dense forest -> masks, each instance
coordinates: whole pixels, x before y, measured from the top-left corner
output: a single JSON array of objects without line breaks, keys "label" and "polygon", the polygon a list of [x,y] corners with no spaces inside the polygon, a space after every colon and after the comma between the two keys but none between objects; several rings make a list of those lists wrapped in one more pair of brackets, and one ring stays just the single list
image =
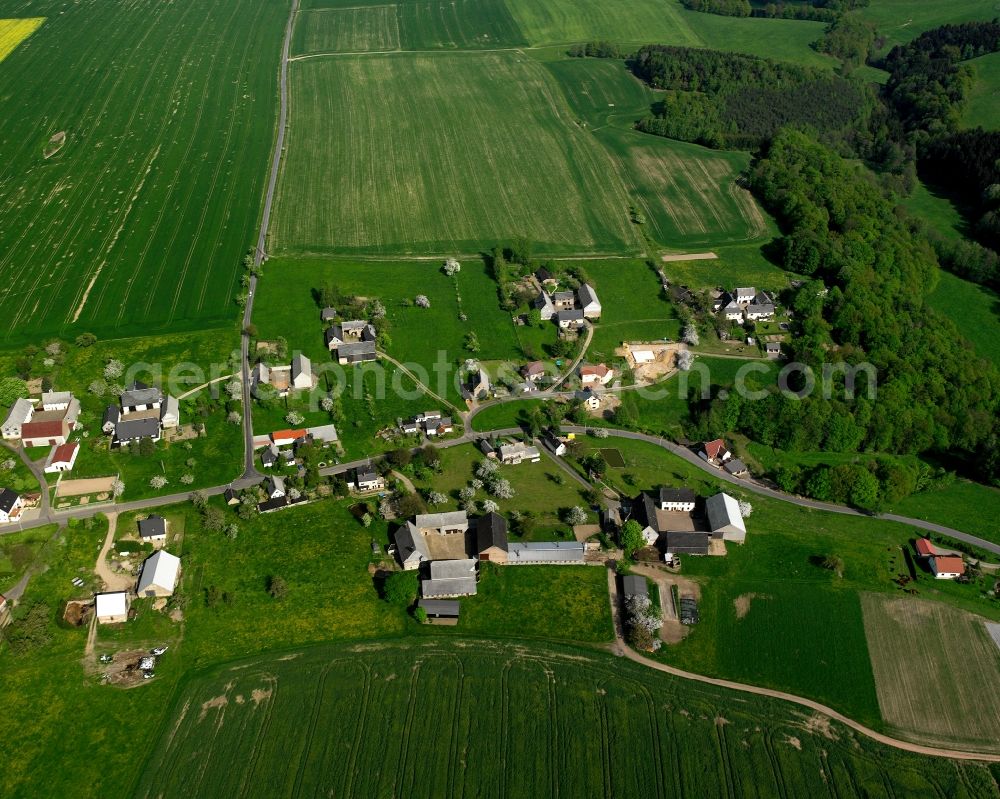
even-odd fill
[{"label": "dense forest", "polygon": [[758,149],[783,126],[809,126],[826,138],[839,139],[858,126],[875,101],[873,92],[862,84],[815,69],[741,54],[668,46],[650,45],[642,48],[627,61],[632,72],[655,88],[667,90],[663,98],[653,109],[653,114],[639,121],[636,127],[642,131],[719,148]]},{"label": "dense forest", "polygon": [[774,392],[765,402],[743,402],[738,396],[714,403],[703,412],[725,416],[725,423],[768,445],[791,451],[874,451],[899,454],[936,453],[969,463],[980,478],[995,481],[1000,475],[1000,461],[994,453],[999,442],[1000,374],[989,362],[977,357],[950,321],[934,313],[923,300],[935,282],[935,252],[909,221],[896,214],[893,198],[885,196],[865,169],[842,158],[800,131],[785,130],[778,134],[753,170],[750,185],[787,231],[776,248],[785,268],[812,277],[789,298],[799,328],[790,345],[792,358],[820,371],[823,363],[873,364],[878,374],[878,392],[873,402],[858,385],[859,396],[851,401],[813,396],[801,401]]}]

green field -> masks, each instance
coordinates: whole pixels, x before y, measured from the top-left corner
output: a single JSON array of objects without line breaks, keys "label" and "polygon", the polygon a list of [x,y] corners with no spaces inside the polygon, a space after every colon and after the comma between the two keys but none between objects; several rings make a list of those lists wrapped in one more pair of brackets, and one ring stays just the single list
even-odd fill
[{"label": "green field", "polygon": [[520,46],[526,43],[519,29],[502,0],[460,0],[453,2],[419,0],[412,2],[372,6],[356,5],[346,8],[307,11],[300,14],[296,25],[294,54],[401,50],[456,49],[472,49]]},{"label": "green field", "polygon": [[961,238],[966,227],[961,210],[951,199],[919,180],[912,195],[902,200],[901,204],[911,213],[925,222],[943,236],[953,239]]},{"label": "green field", "polygon": [[433,55],[390,55],[309,60],[293,64],[290,138],[271,235],[274,248],[282,252],[359,251],[382,253],[473,251],[518,236],[531,237],[539,248],[562,252],[631,250],[638,247],[638,238],[628,218],[628,198],[620,181],[607,179],[614,169],[597,142],[567,123],[558,90],[544,68],[513,53],[443,54]]},{"label": "green field", "polygon": [[968,103],[962,115],[962,123],[968,127],[980,126],[987,129],[995,129],[1000,127],[1000,53],[992,53],[966,62],[975,69],[975,82],[968,98]]},{"label": "green field", "polygon": [[939,274],[939,283],[926,299],[930,307],[952,320],[964,337],[970,341],[979,355],[1000,365],[1000,295],[989,288],[972,283],[942,270]]},{"label": "green field", "polygon": [[689,286],[692,290],[720,287],[730,290],[737,286],[752,285],[760,289],[779,291],[788,286],[789,282],[798,276],[773,264],[764,257],[758,244],[735,244],[710,248],[719,257],[713,260],[673,261],[661,264],[664,271],[671,283]]},{"label": "green field", "polygon": [[931,488],[911,495],[891,508],[892,512],[942,524],[1000,544],[1000,530],[988,521],[990,513],[1000,513],[1000,489],[960,479],[937,488]]},{"label": "green field", "polygon": [[990,20],[998,15],[994,0],[950,0],[946,3],[929,2],[925,0],[871,0],[870,4],[857,12],[865,19],[875,24],[879,35],[886,40],[883,52],[898,44],[908,42],[927,30],[943,25],[976,20]]},{"label": "green field", "polygon": [[[287,5],[276,0],[154,4],[147,8],[123,2],[37,0],[20,4],[19,13],[48,17],[46,23],[3,61],[0,80],[5,112],[0,117],[0,217],[5,221],[0,269],[5,278],[0,298],[0,341],[16,343],[54,332],[150,332],[198,327],[235,316],[231,300],[238,286],[240,259],[253,236],[274,125],[276,98],[276,62]],[[52,136],[66,134],[61,148],[45,157]]]},{"label": "green field", "polygon": [[508,0],[510,10],[530,44],[534,46],[588,41],[600,39],[622,42],[652,42],[693,46],[697,46],[700,42],[677,5],[663,0],[639,0],[632,2],[615,0]]},{"label": "green field", "polygon": [[418,647],[379,643],[356,646],[322,646],[220,666],[195,677],[178,696],[135,791],[135,797],[288,795],[383,796],[617,796],[826,795],[835,781],[838,796],[990,795],[994,787],[989,772],[980,765],[926,760],[882,748],[835,725],[827,731],[811,726],[805,714],[762,699],[715,693],[697,684],[680,682],[608,656],[549,647],[531,648],[469,641],[437,642]]},{"label": "green field", "polygon": [[1000,732],[1000,651],[988,634],[982,618],[937,603],[904,601],[866,593],[862,598],[865,628],[873,665],[881,713],[889,725],[906,730],[915,739],[986,751],[995,750],[995,745],[985,745],[985,741],[995,742]]}]

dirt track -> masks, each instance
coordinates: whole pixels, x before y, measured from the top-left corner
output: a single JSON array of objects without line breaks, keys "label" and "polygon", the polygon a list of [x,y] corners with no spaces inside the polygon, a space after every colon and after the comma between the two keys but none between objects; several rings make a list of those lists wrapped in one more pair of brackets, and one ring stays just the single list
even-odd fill
[{"label": "dirt track", "polygon": [[609,595],[614,623],[616,640],[612,647],[614,653],[626,657],[634,662],[676,677],[737,691],[786,701],[806,708],[835,721],[877,742],[900,750],[922,755],[954,759],[1000,763],[1000,754],[955,750],[912,743],[880,733],[816,701],[790,693],[689,672],[655,661],[632,650],[624,641],[621,623],[615,570],[608,568]]}]

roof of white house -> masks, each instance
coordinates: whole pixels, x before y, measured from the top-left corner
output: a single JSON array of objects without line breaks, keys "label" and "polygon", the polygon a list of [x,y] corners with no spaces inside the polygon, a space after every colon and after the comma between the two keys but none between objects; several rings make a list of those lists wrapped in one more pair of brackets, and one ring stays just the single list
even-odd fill
[{"label": "roof of white house", "polygon": [[179,419],[179,403],[177,398],[168,394],[162,407],[161,419],[169,415],[175,419]]},{"label": "roof of white house", "polygon": [[67,405],[73,398],[72,392],[66,391],[59,392],[52,391],[48,392],[43,392],[41,399],[43,407],[50,405]]},{"label": "roof of white house", "polygon": [[331,423],[326,425],[316,426],[308,428],[308,432],[312,435],[314,439],[324,442],[336,442],[338,439],[338,433],[335,425]]},{"label": "roof of white house", "polygon": [[145,561],[136,591],[140,595],[146,590],[154,586],[170,592],[174,590],[180,565],[180,559],[164,550],[159,550]]},{"label": "roof of white house", "polygon": [[468,517],[466,511],[455,511],[416,515],[414,523],[417,528],[440,528],[460,526],[468,524]]},{"label": "roof of white house", "polygon": [[706,510],[711,530],[715,532],[723,531],[747,533],[737,499],[725,493],[720,493],[706,499]]},{"label": "roof of white house", "polygon": [[33,405],[26,399],[22,398],[18,398],[12,406],[4,423],[4,426],[13,425],[19,425],[23,424],[25,420],[29,418],[33,412]]},{"label": "roof of white house", "polygon": [[101,618],[124,615],[128,612],[126,592],[115,592],[113,593],[103,593],[95,595],[95,608],[97,617]]},{"label": "roof of white house", "polygon": [[293,357],[291,367],[292,378],[294,379],[301,374],[312,378],[312,373],[311,362],[309,358],[300,353]]},{"label": "roof of white house", "polygon": [[585,283],[577,289],[577,294],[580,305],[584,307],[592,303],[600,304],[595,291],[590,285]]}]

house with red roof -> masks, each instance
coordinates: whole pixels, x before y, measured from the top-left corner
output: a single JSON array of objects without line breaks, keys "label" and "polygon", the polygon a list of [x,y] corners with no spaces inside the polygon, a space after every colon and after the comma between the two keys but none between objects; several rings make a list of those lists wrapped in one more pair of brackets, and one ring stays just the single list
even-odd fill
[{"label": "house with red roof", "polygon": [[72,470],[79,451],[79,442],[70,442],[60,445],[54,446],[47,457],[44,467],[44,473],[50,473],[67,472]]},{"label": "house with red roof", "polygon": [[713,465],[720,466],[733,456],[723,439],[720,438],[703,444],[701,449],[698,454],[705,460]]},{"label": "house with red roof", "polygon": [[579,370],[582,385],[586,386],[607,385],[614,377],[614,370],[602,363],[602,364],[581,366]]},{"label": "house with red roof", "polygon": [[937,579],[955,579],[965,574],[965,566],[962,558],[958,556],[948,555],[949,556],[937,555],[931,557],[929,561],[931,569]]},{"label": "house with red roof", "polygon": [[915,547],[918,557],[925,558],[936,556],[937,551],[929,538],[921,538],[916,541]]},{"label": "house with red roof", "polygon": [[271,434],[271,438],[274,445],[279,446],[283,446],[290,445],[301,439],[303,439],[308,435],[308,431],[304,429],[287,429],[285,430],[276,431]]}]

